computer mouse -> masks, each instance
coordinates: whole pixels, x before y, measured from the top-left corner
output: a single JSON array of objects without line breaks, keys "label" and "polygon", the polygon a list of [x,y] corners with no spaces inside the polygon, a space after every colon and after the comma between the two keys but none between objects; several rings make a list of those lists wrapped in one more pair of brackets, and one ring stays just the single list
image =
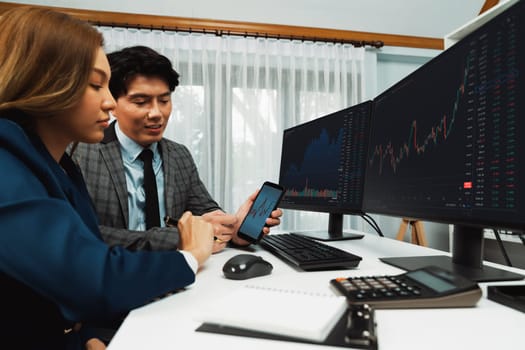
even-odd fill
[{"label": "computer mouse", "polygon": [[223,270],[224,276],[229,279],[242,280],[267,275],[272,272],[273,266],[267,261],[262,258],[262,257],[251,254],[239,254],[229,259],[224,265]]}]

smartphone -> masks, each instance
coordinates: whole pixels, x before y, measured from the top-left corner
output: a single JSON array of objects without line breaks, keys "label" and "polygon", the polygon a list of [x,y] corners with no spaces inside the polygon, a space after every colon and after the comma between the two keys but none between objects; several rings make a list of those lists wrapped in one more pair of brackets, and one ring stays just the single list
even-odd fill
[{"label": "smartphone", "polygon": [[251,243],[257,243],[262,237],[266,219],[270,216],[272,211],[276,209],[285,191],[283,187],[277,184],[268,181],[263,184],[256,197],[248,213],[242,223],[239,229],[238,234],[239,237]]}]

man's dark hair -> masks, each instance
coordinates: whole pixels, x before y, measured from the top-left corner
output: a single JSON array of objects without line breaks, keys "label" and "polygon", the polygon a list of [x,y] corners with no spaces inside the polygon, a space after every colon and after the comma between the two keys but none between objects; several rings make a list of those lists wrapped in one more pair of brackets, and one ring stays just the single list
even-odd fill
[{"label": "man's dark hair", "polygon": [[127,94],[129,83],[138,75],[159,78],[166,82],[170,90],[173,91],[179,83],[179,74],[174,70],[170,61],[167,57],[160,54],[151,48],[143,46],[134,46],[125,48],[119,51],[113,52],[107,55],[111,70],[111,78],[109,84],[109,88],[112,94],[115,99]]}]

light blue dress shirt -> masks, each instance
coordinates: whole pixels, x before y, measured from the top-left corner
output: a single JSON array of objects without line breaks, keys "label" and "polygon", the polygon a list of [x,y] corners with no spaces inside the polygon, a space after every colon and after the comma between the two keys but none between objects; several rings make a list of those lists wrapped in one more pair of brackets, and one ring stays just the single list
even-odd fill
[{"label": "light blue dress shirt", "polygon": [[[121,152],[123,159],[127,187],[129,215],[128,229],[142,231],[146,230],[145,213],[145,194],[143,186],[143,161],[137,158],[142,151],[143,147],[124,134],[120,129],[117,121],[115,129],[116,135],[121,147]],[[159,152],[157,142],[148,147],[153,151],[153,168],[156,180],[159,202],[159,210],[161,227],[166,226],[163,219],[166,214],[164,195],[164,177],[162,165],[162,159]]]},{"label": "light blue dress shirt", "polygon": [[[115,127],[116,136],[120,144],[124,165],[128,196],[129,219],[128,226],[128,230],[133,230],[142,231],[146,230],[145,213],[145,194],[143,186],[143,162],[138,157],[142,151],[143,147],[124,134],[120,129],[117,121]],[[161,227],[165,227],[164,218],[166,211],[164,197],[164,176],[161,157],[158,148],[158,144],[154,143],[149,147],[153,152],[153,168],[157,184],[157,188],[159,201],[159,210]],[[188,264],[196,275],[198,267],[198,262],[192,254],[184,250],[180,250]]]}]

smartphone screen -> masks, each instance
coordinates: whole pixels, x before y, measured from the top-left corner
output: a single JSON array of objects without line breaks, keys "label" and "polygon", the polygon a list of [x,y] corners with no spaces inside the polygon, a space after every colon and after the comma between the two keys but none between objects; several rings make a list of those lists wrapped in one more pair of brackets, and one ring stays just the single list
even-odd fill
[{"label": "smartphone screen", "polygon": [[269,182],[265,182],[261,188],[253,204],[241,225],[238,233],[239,237],[253,243],[258,241],[262,236],[263,232],[262,232],[266,219],[270,216],[272,211],[277,208],[278,205],[284,192],[284,188],[282,186]]}]

